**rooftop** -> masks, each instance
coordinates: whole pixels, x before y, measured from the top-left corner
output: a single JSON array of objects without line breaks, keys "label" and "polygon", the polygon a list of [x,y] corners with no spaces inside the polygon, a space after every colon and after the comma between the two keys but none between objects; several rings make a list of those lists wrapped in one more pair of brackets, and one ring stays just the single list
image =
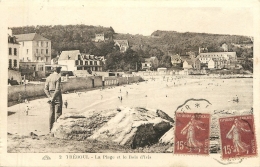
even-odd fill
[{"label": "rooftop", "polygon": [[18,42],[23,41],[50,41],[50,40],[36,33],[30,33],[28,34],[22,34],[14,35],[17,39]]}]

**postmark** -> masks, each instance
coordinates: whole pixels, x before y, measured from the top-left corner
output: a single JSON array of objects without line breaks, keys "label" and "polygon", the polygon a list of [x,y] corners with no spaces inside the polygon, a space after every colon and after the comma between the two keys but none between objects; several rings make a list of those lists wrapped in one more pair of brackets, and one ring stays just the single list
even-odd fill
[{"label": "postmark", "polygon": [[257,155],[257,149],[255,132],[254,125],[254,119],[253,115],[244,115],[242,116],[235,116],[231,117],[219,118],[220,135],[221,141],[222,158],[225,159],[235,158],[246,157],[252,157]]},{"label": "postmark", "polygon": [[192,113],[176,113],[176,120],[174,149],[174,153],[176,154],[180,154],[209,155],[209,146],[210,124],[210,114]]}]

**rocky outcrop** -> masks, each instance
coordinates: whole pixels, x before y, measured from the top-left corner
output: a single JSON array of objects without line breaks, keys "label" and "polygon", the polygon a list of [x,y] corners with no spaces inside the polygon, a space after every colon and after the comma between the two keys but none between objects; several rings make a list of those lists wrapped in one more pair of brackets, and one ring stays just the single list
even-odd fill
[{"label": "rocky outcrop", "polygon": [[167,114],[162,111],[159,112],[156,110],[141,108],[122,108],[120,112],[113,118],[109,120],[106,124],[93,134],[89,139],[95,139],[101,141],[113,141],[121,145],[129,146],[132,148],[141,147],[155,143],[157,143],[162,135],[170,129],[173,125],[173,121]]},{"label": "rocky outcrop", "polygon": [[103,111],[99,111],[99,112],[94,111],[90,111],[80,114],[70,113],[72,114],[63,114],[54,124],[53,129],[52,127],[52,132],[56,138],[67,139],[83,140],[87,138],[93,134],[94,132],[105,124],[118,113],[116,110],[107,110]]},{"label": "rocky outcrop", "polygon": [[174,133],[174,127],[173,127],[165,133],[160,139],[159,142],[166,145],[167,144],[172,144],[173,146],[174,142],[174,135],[175,131]]}]

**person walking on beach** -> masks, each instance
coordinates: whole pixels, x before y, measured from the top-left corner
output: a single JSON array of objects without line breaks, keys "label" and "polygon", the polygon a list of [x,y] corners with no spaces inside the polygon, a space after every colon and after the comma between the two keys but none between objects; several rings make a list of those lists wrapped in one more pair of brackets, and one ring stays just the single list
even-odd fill
[{"label": "person walking on beach", "polygon": [[66,109],[68,105],[68,104],[67,100],[66,99],[64,103],[65,107]]},{"label": "person walking on beach", "polygon": [[55,121],[62,115],[62,102],[61,83],[61,77],[60,73],[61,71],[61,67],[56,65],[57,66],[53,66],[52,69],[53,73],[46,79],[44,90],[45,93],[49,99],[48,103],[50,104],[49,124],[49,129],[51,133],[51,130]]},{"label": "person walking on beach", "polygon": [[26,116],[28,116],[29,108],[30,107],[26,106],[25,111]]}]

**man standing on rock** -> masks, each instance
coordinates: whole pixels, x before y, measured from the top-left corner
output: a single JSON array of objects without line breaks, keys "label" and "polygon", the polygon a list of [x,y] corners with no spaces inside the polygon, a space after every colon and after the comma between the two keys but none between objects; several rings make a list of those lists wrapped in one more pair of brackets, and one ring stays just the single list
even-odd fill
[{"label": "man standing on rock", "polygon": [[56,65],[52,67],[52,69],[53,73],[46,79],[44,91],[46,95],[47,95],[49,99],[48,103],[50,104],[49,125],[49,129],[51,133],[51,130],[55,121],[62,115],[62,102],[61,83],[61,74],[60,76],[61,67]]}]

